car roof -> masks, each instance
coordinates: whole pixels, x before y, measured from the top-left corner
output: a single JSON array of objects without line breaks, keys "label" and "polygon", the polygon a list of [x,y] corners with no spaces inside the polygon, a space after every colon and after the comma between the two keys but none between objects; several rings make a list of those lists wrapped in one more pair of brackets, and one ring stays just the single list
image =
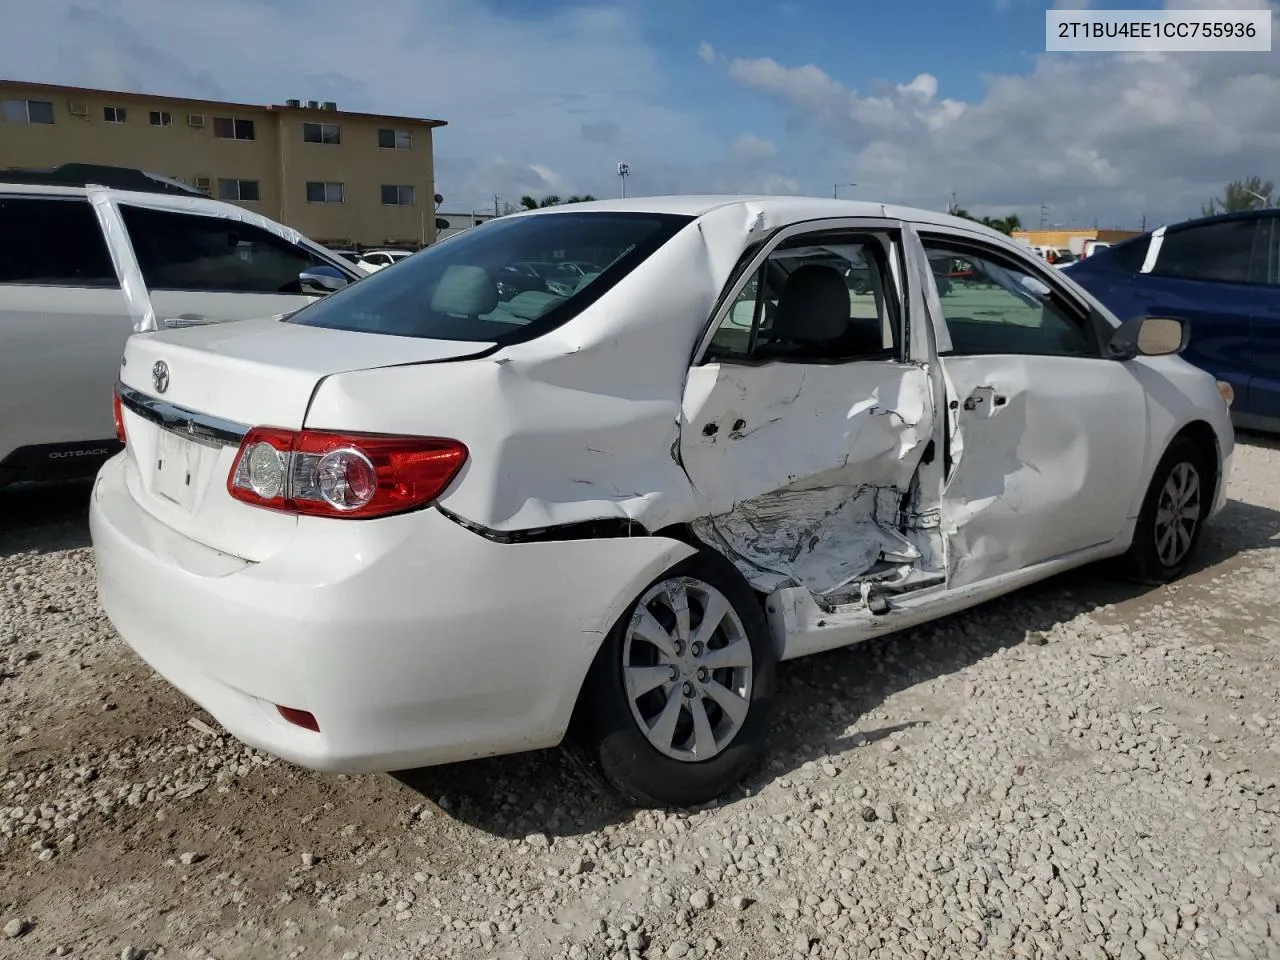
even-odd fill
[{"label": "car roof", "polygon": [[888,218],[917,223],[956,227],[983,232],[1008,240],[1007,236],[978,222],[923,209],[865,200],[851,200],[795,196],[775,196],[706,195],[702,196],[664,196],[588,201],[513,213],[512,217],[557,215],[576,212],[612,212],[670,214],[699,218],[715,210],[736,206],[743,208],[744,213],[762,214],[771,225],[778,226],[814,219],[836,218]]},{"label": "car roof", "polygon": [[15,169],[0,171],[0,184],[26,184],[54,187],[86,188],[96,186],[148,193],[173,194],[187,196],[202,196],[199,192],[188,185],[164,176],[133,168],[98,164],[66,163],[57,166],[37,169]]}]

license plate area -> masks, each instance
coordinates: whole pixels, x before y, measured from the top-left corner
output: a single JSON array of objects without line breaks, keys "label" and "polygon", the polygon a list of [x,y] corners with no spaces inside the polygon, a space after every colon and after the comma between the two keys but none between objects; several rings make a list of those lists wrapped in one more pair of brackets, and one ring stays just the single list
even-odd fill
[{"label": "license plate area", "polygon": [[198,444],[184,437],[167,430],[160,430],[156,448],[152,486],[154,493],[169,500],[188,512],[193,510],[196,498],[203,448]]}]

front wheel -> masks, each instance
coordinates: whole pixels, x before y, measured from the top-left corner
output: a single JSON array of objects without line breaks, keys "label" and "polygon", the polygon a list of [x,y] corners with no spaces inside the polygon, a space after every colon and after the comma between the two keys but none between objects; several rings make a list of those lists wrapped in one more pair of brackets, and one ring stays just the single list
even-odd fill
[{"label": "front wheel", "polygon": [[715,799],[739,781],[762,751],[773,690],[776,659],[764,615],[756,596],[730,563],[717,555],[700,554],[678,565],[651,584],[609,632],[588,675],[568,743],[575,756],[630,802],[645,806],[695,806]]},{"label": "front wheel", "polygon": [[1142,583],[1158,584],[1171,582],[1184,574],[1193,556],[1209,506],[1211,491],[1211,468],[1203,451],[1186,437],[1177,437],[1156,468],[1135,529],[1134,540],[1125,559],[1131,576]]}]

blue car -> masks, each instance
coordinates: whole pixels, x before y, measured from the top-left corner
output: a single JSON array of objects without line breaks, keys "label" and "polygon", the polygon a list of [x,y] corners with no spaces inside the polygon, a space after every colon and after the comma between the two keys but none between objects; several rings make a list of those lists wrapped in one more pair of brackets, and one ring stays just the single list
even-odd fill
[{"label": "blue car", "polygon": [[1063,270],[1123,320],[1142,315],[1183,318],[1190,323],[1190,343],[1183,357],[1234,388],[1233,419],[1237,427],[1280,433],[1280,208],[1207,217],[1161,228],[1103,250]]}]

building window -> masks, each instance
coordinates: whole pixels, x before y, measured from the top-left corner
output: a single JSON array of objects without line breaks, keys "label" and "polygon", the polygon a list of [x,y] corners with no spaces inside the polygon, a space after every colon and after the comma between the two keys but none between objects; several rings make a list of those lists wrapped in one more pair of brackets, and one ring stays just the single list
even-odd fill
[{"label": "building window", "polygon": [[306,194],[307,202],[314,203],[344,203],[344,185],[340,182],[327,182],[307,181],[306,186]]},{"label": "building window", "polygon": [[415,187],[411,185],[382,185],[381,192],[383,205],[414,205],[415,199]]},{"label": "building window", "polygon": [[151,126],[170,126],[172,122],[171,113],[167,111],[150,111],[149,118]]},{"label": "building window", "polygon": [[216,138],[227,139],[246,140],[251,141],[256,139],[254,121],[239,119],[214,117],[214,134]]},{"label": "building window", "polygon": [[309,143],[340,144],[341,140],[340,124],[314,123],[303,123],[303,135],[304,141]]},{"label": "building window", "polygon": [[5,122],[16,123],[39,123],[50,124],[54,123],[53,105],[50,101],[32,100],[8,100],[0,103],[0,116]]},{"label": "building window", "polygon": [[407,131],[388,129],[379,129],[378,134],[378,146],[382,148],[401,149],[412,149],[412,133]]},{"label": "building window", "polygon": [[256,202],[260,200],[259,180],[224,179],[220,178],[218,182],[218,198],[225,201]]},{"label": "building window", "polygon": [[126,108],[113,106],[104,106],[103,111],[104,121],[112,123],[125,123],[127,118]]}]

